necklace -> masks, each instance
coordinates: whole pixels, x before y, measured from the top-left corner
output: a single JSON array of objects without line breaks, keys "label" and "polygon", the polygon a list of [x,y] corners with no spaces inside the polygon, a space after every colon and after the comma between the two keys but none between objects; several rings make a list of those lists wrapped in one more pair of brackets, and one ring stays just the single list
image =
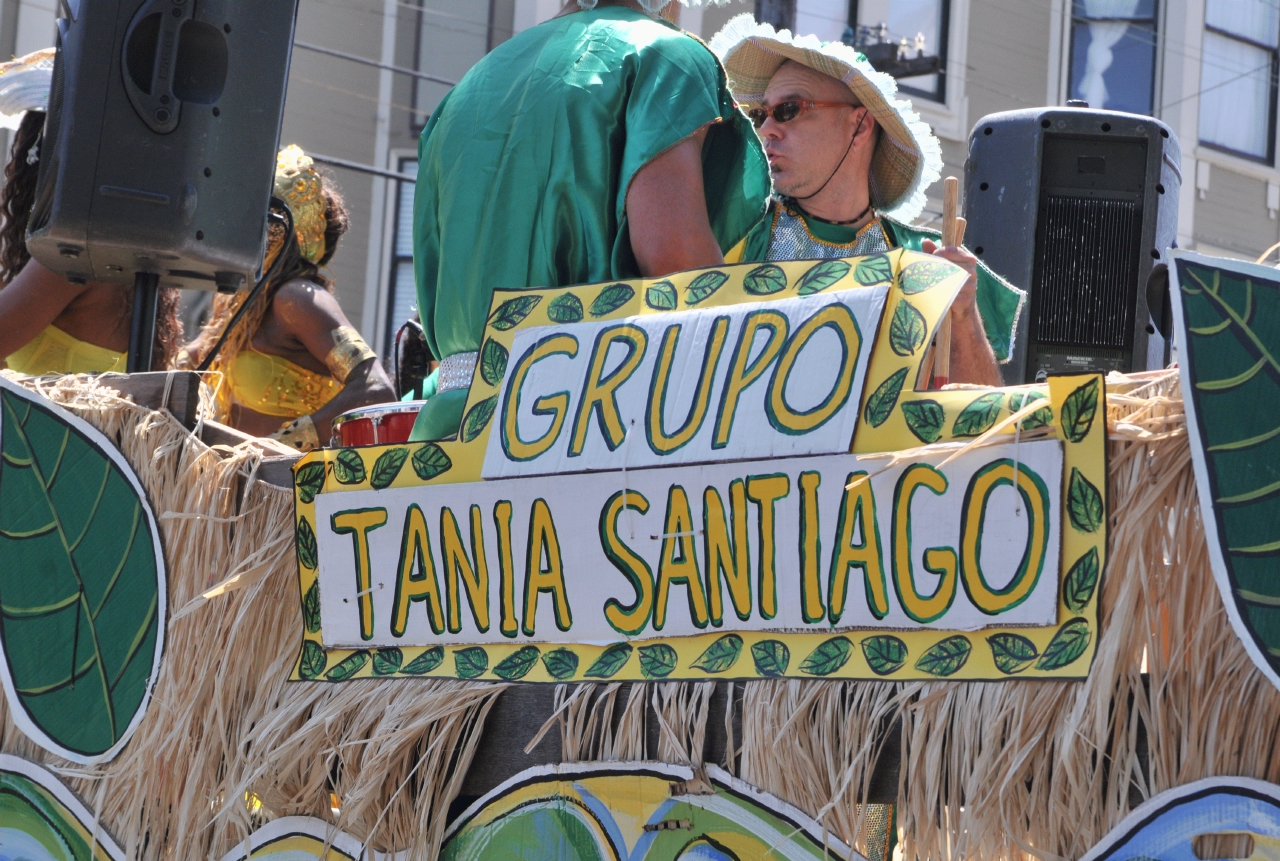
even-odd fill
[{"label": "necklace", "polygon": [[813,215],[803,208],[797,199],[791,198],[785,198],[788,202],[807,217],[824,223],[836,226],[847,226],[855,224],[863,220],[869,213],[873,213],[873,206],[870,202],[858,215],[851,219],[845,220],[834,220],[824,219]]}]

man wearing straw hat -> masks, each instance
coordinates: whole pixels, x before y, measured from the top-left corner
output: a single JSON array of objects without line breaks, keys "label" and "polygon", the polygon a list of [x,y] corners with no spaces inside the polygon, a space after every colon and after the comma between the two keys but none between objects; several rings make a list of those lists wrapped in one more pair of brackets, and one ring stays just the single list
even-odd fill
[{"label": "man wearing straw hat", "polygon": [[971,277],[952,307],[951,381],[988,385],[1001,385],[997,361],[1008,360],[1024,294],[995,275],[963,247],[940,248],[937,233],[907,226],[925,207],[925,189],[939,178],[942,162],[939,142],[906,100],[897,99],[894,78],[873,69],[862,54],[841,43],[823,43],[813,36],[796,37],[743,15],[733,18],[710,44],[725,66],[732,92],[747,111],[762,138],[777,195],[764,218],[741,245],[727,254],[728,262],[853,257],[900,247],[937,254],[966,269]]}]

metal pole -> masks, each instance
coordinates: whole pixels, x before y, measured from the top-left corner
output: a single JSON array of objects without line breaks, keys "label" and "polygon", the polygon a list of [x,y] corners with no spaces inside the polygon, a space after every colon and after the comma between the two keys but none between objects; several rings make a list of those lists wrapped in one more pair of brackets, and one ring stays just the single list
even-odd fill
[{"label": "metal pole", "polygon": [[134,296],[130,340],[127,367],[128,374],[151,371],[155,333],[159,282],[158,273],[137,272],[135,276]]}]

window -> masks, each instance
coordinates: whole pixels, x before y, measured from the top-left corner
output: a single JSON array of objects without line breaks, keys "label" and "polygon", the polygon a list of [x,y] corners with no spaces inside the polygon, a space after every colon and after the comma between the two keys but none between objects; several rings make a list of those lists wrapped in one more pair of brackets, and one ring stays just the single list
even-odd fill
[{"label": "window", "polygon": [[898,79],[899,88],[907,94],[940,102],[946,101],[946,88],[947,49],[949,37],[950,0],[852,0],[850,20],[860,25],[874,27],[882,25],[889,41],[899,44],[905,39],[913,56],[920,44],[925,55],[935,55],[940,58],[942,71],[935,74]]},{"label": "window", "polygon": [[1091,107],[1145,114],[1152,114],[1156,56],[1156,0],[1073,0],[1071,40],[1070,98],[1085,100]]},{"label": "window", "polygon": [[[415,52],[415,70],[456,82],[488,52],[492,41],[500,41],[508,35],[499,31],[510,26],[504,21],[492,21],[490,14],[490,3],[476,2],[459,3],[455,0],[405,0],[416,11],[417,33]],[[414,78],[413,107],[418,112],[414,116],[415,127],[420,128],[451,87],[445,84]]]},{"label": "window", "polygon": [[[388,345],[387,352],[391,352],[395,334],[399,327],[417,312],[417,297],[413,258],[413,238],[414,182],[396,181],[396,200],[392,244],[392,256],[387,305],[386,339],[384,343]],[[403,157],[398,160],[397,171],[410,176],[417,176],[418,165],[415,157]]]},{"label": "window", "polygon": [[1274,0],[1206,0],[1206,14],[1201,63],[1199,136],[1202,143],[1269,163],[1273,162],[1278,38],[1280,34],[1280,10]]}]

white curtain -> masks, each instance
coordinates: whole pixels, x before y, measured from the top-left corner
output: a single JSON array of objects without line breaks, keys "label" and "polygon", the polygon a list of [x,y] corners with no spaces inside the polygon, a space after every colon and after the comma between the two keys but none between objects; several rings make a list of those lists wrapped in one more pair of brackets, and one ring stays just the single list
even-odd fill
[{"label": "white curtain", "polygon": [[[1123,38],[1130,25],[1124,21],[1091,20],[1088,24],[1090,39],[1086,60],[1086,66],[1080,89],[1085,100],[1094,108],[1106,108],[1109,94],[1104,78],[1113,61],[1113,47]],[[1085,14],[1091,18],[1127,18],[1133,16],[1140,0],[1084,0]]]}]

